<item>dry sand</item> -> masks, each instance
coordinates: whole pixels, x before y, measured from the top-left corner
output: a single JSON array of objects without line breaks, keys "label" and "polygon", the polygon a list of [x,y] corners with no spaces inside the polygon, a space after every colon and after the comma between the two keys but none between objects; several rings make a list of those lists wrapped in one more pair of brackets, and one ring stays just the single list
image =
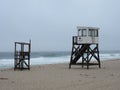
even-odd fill
[{"label": "dry sand", "polygon": [[8,69],[0,70],[0,90],[120,90],[120,60],[113,60],[109,61],[105,61],[101,63],[102,66],[100,70],[98,67],[99,66],[90,66],[90,69],[88,70],[84,68],[83,70],[81,67],[82,66],[72,66],[72,68],[70,69],[68,69],[68,64],[54,64],[48,65],[32,66],[30,71],[28,70],[24,70],[22,71],[18,70],[14,71],[13,69]]}]

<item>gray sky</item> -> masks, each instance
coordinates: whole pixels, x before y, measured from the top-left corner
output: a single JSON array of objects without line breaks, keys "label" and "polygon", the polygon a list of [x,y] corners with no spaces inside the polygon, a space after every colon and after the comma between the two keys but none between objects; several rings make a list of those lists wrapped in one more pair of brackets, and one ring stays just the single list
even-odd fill
[{"label": "gray sky", "polygon": [[0,0],[0,43],[1,41],[0,47],[0,51],[14,51],[14,42],[17,41],[21,41],[28,42],[30,38],[32,41],[32,51],[71,51],[72,43],[71,39],[73,35],[77,35],[77,31],[76,26],[92,26],[101,28],[99,33],[100,37],[99,39],[100,41],[100,49],[103,50],[120,50],[120,20],[120,0]]}]

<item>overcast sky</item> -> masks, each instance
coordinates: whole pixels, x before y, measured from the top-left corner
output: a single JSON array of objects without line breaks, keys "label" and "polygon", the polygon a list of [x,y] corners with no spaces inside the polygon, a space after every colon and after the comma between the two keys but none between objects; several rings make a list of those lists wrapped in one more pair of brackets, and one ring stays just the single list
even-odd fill
[{"label": "overcast sky", "polygon": [[72,43],[72,36],[73,36],[77,35],[77,31],[76,26],[89,26],[98,27],[100,28],[99,33],[99,40],[100,50],[120,50],[120,0],[0,0],[0,51],[14,51],[14,42],[16,41],[20,41],[28,42],[30,38],[32,41],[32,51],[71,51]]}]

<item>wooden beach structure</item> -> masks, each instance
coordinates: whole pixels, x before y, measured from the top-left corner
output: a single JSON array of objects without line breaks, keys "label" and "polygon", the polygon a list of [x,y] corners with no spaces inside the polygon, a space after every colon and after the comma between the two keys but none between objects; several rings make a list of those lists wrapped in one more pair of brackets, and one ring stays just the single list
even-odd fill
[{"label": "wooden beach structure", "polygon": [[89,66],[92,65],[98,65],[100,69],[100,66],[101,68],[99,53],[98,38],[98,34],[99,28],[95,27],[83,27],[79,26],[77,27],[78,33],[78,35],[77,36],[73,36],[72,39],[72,49],[70,61],[69,66],[70,69],[71,67],[71,65],[81,65],[83,69],[84,66],[87,66],[87,69],[89,69]]},{"label": "wooden beach structure", "polygon": [[30,70],[30,60],[31,46],[31,41],[30,39],[29,43],[21,42],[15,42],[14,56],[14,70],[19,69],[21,70],[26,69]]}]

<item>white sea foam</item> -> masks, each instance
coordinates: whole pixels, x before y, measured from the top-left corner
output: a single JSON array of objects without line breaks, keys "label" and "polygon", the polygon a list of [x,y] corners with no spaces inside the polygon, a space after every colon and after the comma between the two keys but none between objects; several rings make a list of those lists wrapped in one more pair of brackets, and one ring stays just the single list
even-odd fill
[{"label": "white sea foam", "polygon": [[[70,54],[69,56],[65,56],[55,57],[45,57],[31,58],[31,62],[30,60],[31,65],[37,65],[48,64],[63,63],[69,63],[70,59]],[[1,59],[0,62],[0,68],[7,68],[14,67],[14,59]],[[120,54],[118,53],[110,54],[106,53],[104,54],[100,54],[100,59],[103,60],[107,60],[120,59]]]},{"label": "white sea foam", "polygon": [[31,65],[35,65],[44,64],[49,64],[60,63],[69,62],[70,60],[70,56],[64,56],[60,57],[45,57],[35,58],[31,58]]}]

